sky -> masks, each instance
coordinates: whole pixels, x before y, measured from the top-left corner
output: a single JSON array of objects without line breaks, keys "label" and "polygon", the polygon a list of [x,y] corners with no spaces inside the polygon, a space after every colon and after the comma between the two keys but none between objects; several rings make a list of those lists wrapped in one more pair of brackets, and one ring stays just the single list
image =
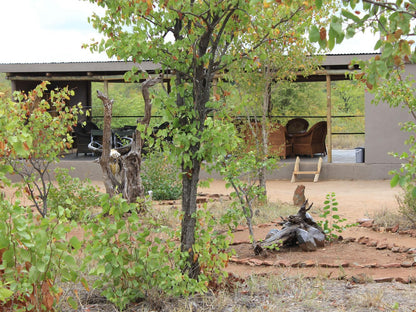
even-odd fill
[{"label": "sky", "polygon": [[[0,63],[31,63],[107,61],[108,57],[104,54],[92,53],[87,49],[82,49],[83,44],[90,43],[92,39],[99,39],[99,34],[88,22],[88,18],[94,12],[100,13],[100,8],[86,1],[78,0],[2,0],[0,11],[0,34],[1,38],[0,51]],[[346,41],[341,45],[336,47],[331,53],[372,53],[377,39],[372,35],[365,35],[359,34],[353,39]]]}]

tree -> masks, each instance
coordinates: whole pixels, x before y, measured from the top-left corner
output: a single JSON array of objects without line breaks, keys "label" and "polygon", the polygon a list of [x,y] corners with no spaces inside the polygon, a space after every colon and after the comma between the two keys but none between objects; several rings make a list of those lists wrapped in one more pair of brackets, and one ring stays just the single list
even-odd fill
[{"label": "tree", "polygon": [[275,30],[279,35],[269,44],[261,46],[256,50],[256,56],[254,56],[254,61],[245,66],[241,66],[241,62],[234,64],[228,75],[238,88],[240,93],[244,93],[243,97],[249,97],[250,101],[241,101],[238,110],[246,113],[249,121],[257,123],[250,129],[254,138],[258,134],[261,134],[256,138],[255,155],[258,161],[258,175],[260,188],[263,188],[264,194],[267,195],[266,188],[266,170],[267,166],[263,165],[269,157],[268,144],[269,131],[278,125],[268,119],[272,115],[273,107],[271,99],[273,90],[282,82],[295,80],[300,71],[306,76],[318,67],[318,58],[313,56],[315,49],[304,35],[303,31],[311,26],[314,20],[314,15],[309,11],[304,11],[299,13],[296,19],[289,19],[281,23]]},{"label": "tree", "polygon": [[77,117],[80,112],[80,106],[69,106],[65,104],[74,93],[66,87],[62,89],[47,90],[48,82],[44,81],[29,93],[17,92],[13,94],[14,100],[0,98],[0,165],[7,165],[12,168],[14,173],[18,174],[25,183],[25,191],[34,204],[39,213],[44,217],[48,214],[48,205],[47,200],[51,184],[49,169],[50,164],[59,160],[59,155],[71,148],[73,142],[70,132],[77,122]]},{"label": "tree", "polygon": [[[221,124],[219,116],[223,101],[213,100],[211,91],[214,78],[236,62],[243,59],[248,65],[254,61],[260,47],[280,38],[278,26],[289,20],[297,21],[301,13],[308,12],[313,13],[315,1],[267,1],[253,0],[179,1],[173,0],[147,1],[89,0],[107,9],[102,17],[94,14],[90,20],[94,27],[106,38],[89,46],[94,50],[107,52],[108,56],[138,62],[145,60],[150,60],[161,65],[161,70],[171,73],[173,77],[172,91],[164,104],[165,118],[171,123],[174,141],[171,154],[180,156],[183,189],[182,198],[182,212],[181,251],[189,253],[189,263],[186,269],[191,277],[198,277],[199,269],[197,258],[192,249],[195,239],[197,185],[202,161],[212,162],[216,154],[223,154],[232,149],[233,127]],[[137,70],[125,78],[134,81],[140,78],[140,74]]]},{"label": "tree", "polygon": [[414,120],[403,124],[402,130],[412,134],[406,142],[409,146],[409,151],[396,156],[408,161],[398,171],[394,171],[394,176],[391,182],[392,186],[399,184],[404,187],[416,197],[416,187],[415,183],[416,173],[416,164],[415,160],[416,148],[415,134],[416,130],[416,99],[413,91],[415,82],[413,77],[404,72],[406,63],[416,63],[416,50],[413,39],[416,29],[416,4],[412,1],[395,1],[352,0],[343,2],[343,7],[339,16],[332,16],[329,32],[324,28],[312,27],[310,33],[310,41],[317,42],[323,47],[333,48],[336,43],[340,43],[346,37],[353,37],[357,31],[361,31],[369,28],[380,37],[375,46],[375,50],[380,49],[381,53],[370,60],[358,62],[363,73],[356,74],[355,78],[365,83],[369,91],[375,94],[375,103],[385,101],[392,107],[402,107],[408,110]]}]

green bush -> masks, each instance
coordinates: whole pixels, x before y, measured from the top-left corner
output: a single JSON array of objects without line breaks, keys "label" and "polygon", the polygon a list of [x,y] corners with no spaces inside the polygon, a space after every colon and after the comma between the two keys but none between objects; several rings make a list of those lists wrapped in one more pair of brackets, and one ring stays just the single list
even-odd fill
[{"label": "green bush", "polygon": [[64,216],[70,220],[81,221],[88,217],[91,213],[91,209],[97,205],[97,200],[99,193],[98,188],[90,184],[88,179],[82,181],[78,178],[74,178],[69,175],[69,169],[57,168],[55,171],[55,177],[57,184],[56,186],[51,184],[48,197],[48,205],[51,211],[63,210],[65,214]]},{"label": "green bush", "polygon": [[[129,204],[119,196],[111,198],[107,194],[103,194],[100,201],[103,211],[95,220],[86,226],[87,230],[91,235],[86,250],[86,267],[93,267],[89,273],[98,277],[92,287],[100,290],[103,295],[121,309],[130,303],[143,298],[150,301],[156,294],[159,302],[163,297],[176,296],[183,296],[205,292],[210,281],[221,282],[225,272],[221,270],[227,264],[229,256],[227,252],[230,240],[227,235],[214,232],[213,227],[218,221],[211,217],[206,209],[198,212],[197,240],[194,246],[194,256],[198,258],[202,271],[198,279],[191,279],[184,269],[187,264],[188,252],[181,252],[177,242],[180,236],[178,231],[173,230],[163,225],[156,219],[137,214],[137,204]],[[224,223],[232,222],[230,218],[224,218]]]},{"label": "green bush", "polygon": [[152,153],[147,156],[142,167],[142,181],[146,194],[150,191],[152,191],[153,200],[168,200],[177,199],[181,196],[182,188],[181,180],[179,177],[179,169],[176,165],[169,161],[169,158],[160,153]]},{"label": "green bush", "polygon": [[[59,301],[61,292],[56,282],[75,282],[78,277],[79,266],[76,262],[76,255],[82,245],[76,237],[69,239],[65,236],[75,227],[75,223],[62,222],[62,217],[53,212],[42,218],[34,215],[31,208],[22,207],[18,202],[12,203],[4,199],[0,201],[0,267],[3,272],[0,276],[0,298],[5,301],[5,306],[0,303],[0,310],[7,309],[11,311],[53,311]],[[64,210],[60,209],[58,213],[62,214]]]}]

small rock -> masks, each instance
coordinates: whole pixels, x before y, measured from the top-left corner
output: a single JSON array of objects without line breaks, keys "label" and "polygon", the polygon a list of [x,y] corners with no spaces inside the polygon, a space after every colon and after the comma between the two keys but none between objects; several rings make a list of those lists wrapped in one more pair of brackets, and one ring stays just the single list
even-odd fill
[{"label": "small rock", "polygon": [[400,247],[400,253],[405,253],[409,251],[411,249],[408,247]]},{"label": "small rock", "polygon": [[409,280],[401,277],[397,277],[396,279],[395,277],[395,281],[400,283],[407,284],[409,283]]},{"label": "small rock", "polygon": [[408,281],[408,283],[416,283],[416,277],[414,276],[409,276]]},{"label": "small rock", "polygon": [[369,238],[367,237],[360,237],[357,241],[359,244],[363,244],[364,245],[368,243],[369,242]]},{"label": "small rock", "polygon": [[309,260],[305,260],[307,261],[303,261],[300,265],[302,267],[312,267],[316,265],[315,261]]},{"label": "small rock", "polygon": [[384,265],[381,267],[388,268],[400,268],[401,266],[401,264],[399,263],[389,263]]},{"label": "small rock", "polygon": [[360,273],[360,274],[355,275],[351,277],[352,281],[355,283],[359,284],[363,284],[369,281],[369,279],[364,273]]},{"label": "small rock", "polygon": [[387,249],[387,243],[379,243],[376,247],[377,250],[382,250]]},{"label": "small rock", "polygon": [[392,277],[385,277],[383,278],[376,278],[375,277],[374,282],[378,283],[391,282],[395,279]]},{"label": "small rock", "polygon": [[352,237],[347,237],[345,238],[344,239],[344,243],[355,242],[356,240],[356,238]]},{"label": "small rock", "polygon": [[407,253],[410,254],[416,254],[416,248],[412,248],[408,250]]},{"label": "small rock", "polygon": [[285,267],[290,267],[291,265],[290,261],[286,260],[279,260],[277,263],[278,266]]},{"label": "small rock", "polygon": [[395,253],[399,253],[400,251],[400,247],[394,247],[390,250]]},{"label": "small rock", "polygon": [[374,221],[372,220],[373,221],[369,221],[361,223],[360,226],[363,227],[369,228],[373,227],[373,225]]},{"label": "small rock", "polygon": [[333,264],[327,263],[322,263],[321,262],[320,267],[329,268],[338,268],[341,266],[338,264],[331,263]]},{"label": "small rock", "polygon": [[249,264],[251,266],[259,266],[263,264],[264,262],[264,261],[259,259],[251,258],[252,259],[248,259],[247,264]]},{"label": "small rock", "polygon": [[396,233],[399,229],[399,224],[397,224],[392,228],[391,232],[393,233]]},{"label": "small rock", "polygon": [[361,224],[367,222],[373,222],[374,224],[374,219],[364,218],[360,219],[359,220],[358,218],[357,223]]},{"label": "small rock", "polygon": [[266,266],[273,266],[276,264],[272,261],[266,260],[264,260],[262,264]]},{"label": "small rock", "polygon": [[377,247],[378,243],[378,241],[376,241],[372,240],[374,241],[369,241],[366,245],[369,247]]},{"label": "small rock", "polygon": [[414,262],[412,261],[405,261],[401,263],[401,266],[405,268],[408,268],[413,266]]}]

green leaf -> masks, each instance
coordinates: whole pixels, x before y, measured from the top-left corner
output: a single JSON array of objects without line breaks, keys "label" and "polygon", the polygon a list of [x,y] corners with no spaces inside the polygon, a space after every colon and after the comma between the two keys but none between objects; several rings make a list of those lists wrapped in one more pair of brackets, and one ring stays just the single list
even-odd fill
[{"label": "green leaf", "polygon": [[382,41],[384,40],[378,40],[375,46],[374,45],[374,50],[376,50],[380,49],[384,42]]},{"label": "green leaf", "polygon": [[393,189],[393,187],[397,186],[397,185],[399,181],[400,176],[397,174],[395,175],[394,175],[390,182],[390,185]]},{"label": "green leaf", "polygon": [[356,15],[344,9],[343,8],[341,14],[347,18],[352,20],[357,23],[360,23],[361,21],[361,19]]},{"label": "green leaf", "polygon": [[5,300],[13,295],[13,291],[10,290],[6,288],[0,287],[0,301],[7,301]]},{"label": "green leaf", "polygon": [[315,25],[313,25],[310,30],[309,33],[309,40],[312,42],[318,42],[320,39],[320,33],[318,27]]},{"label": "green leaf", "polygon": [[67,303],[69,304],[72,309],[77,310],[78,310],[78,305],[76,301],[73,297],[68,297],[67,299]]}]

